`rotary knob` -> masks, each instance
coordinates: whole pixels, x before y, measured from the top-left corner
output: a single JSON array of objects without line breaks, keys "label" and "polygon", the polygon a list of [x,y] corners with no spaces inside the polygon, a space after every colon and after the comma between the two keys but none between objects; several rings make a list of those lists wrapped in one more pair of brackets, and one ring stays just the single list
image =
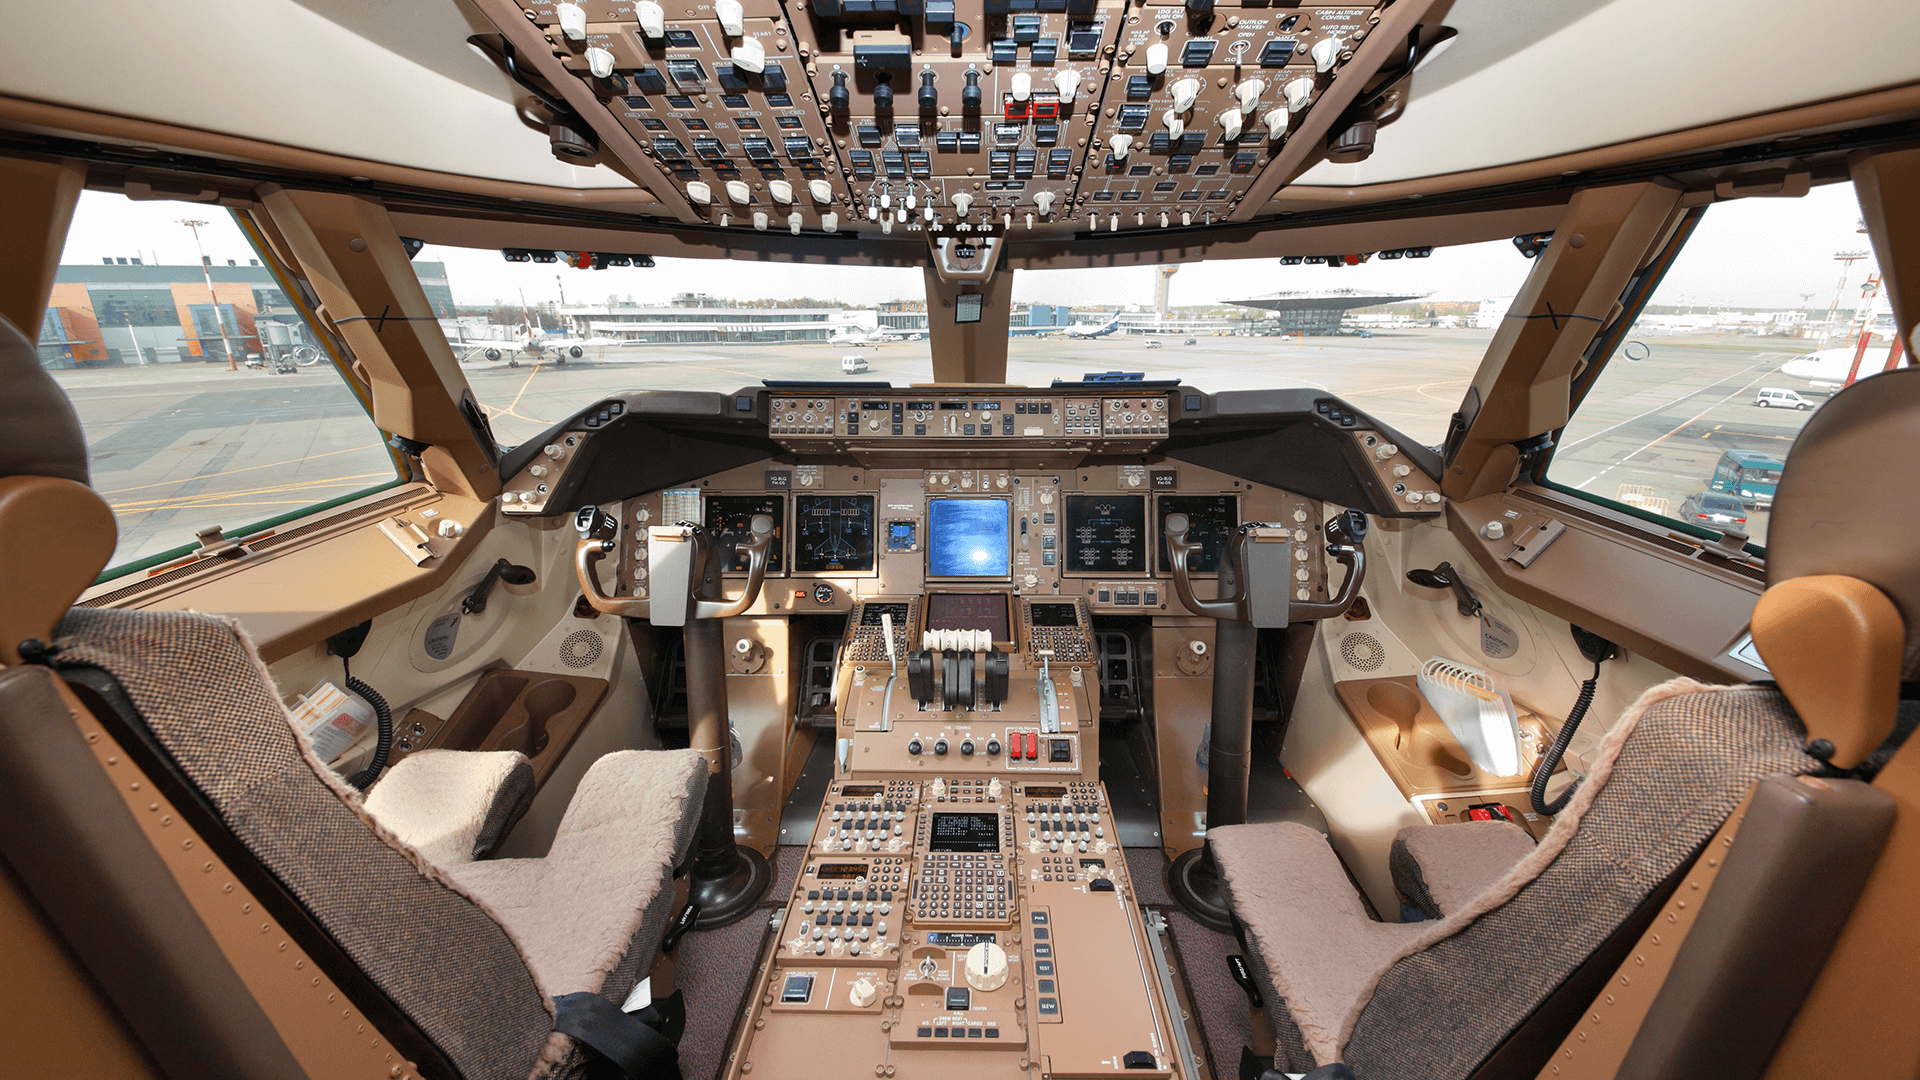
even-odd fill
[{"label": "rotary knob", "polygon": [[854,981],[849,987],[848,996],[849,1003],[854,1007],[863,1009],[870,1006],[877,1000],[878,991],[872,979],[866,976],[862,976]]},{"label": "rotary knob", "polygon": [[1008,979],[1008,963],[1006,953],[1002,947],[989,941],[973,945],[967,952],[964,969],[966,981],[973,989],[984,992],[991,992],[1005,985]]}]

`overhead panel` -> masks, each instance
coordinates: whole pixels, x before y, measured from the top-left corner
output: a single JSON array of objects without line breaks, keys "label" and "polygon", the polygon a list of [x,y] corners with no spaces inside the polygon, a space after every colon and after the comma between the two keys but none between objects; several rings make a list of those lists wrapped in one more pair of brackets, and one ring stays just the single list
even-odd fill
[{"label": "overhead panel", "polygon": [[1380,5],[1225,3],[1191,0],[1184,6],[1132,6],[1121,0],[794,0],[705,0],[694,5],[604,0],[577,5],[519,0],[559,56],[684,193],[699,220],[730,228],[893,235],[910,233],[1063,234],[1204,226],[1222,219],[1239,204],[1336,79],[1365,77],[1344,67],[1378,21]]}]

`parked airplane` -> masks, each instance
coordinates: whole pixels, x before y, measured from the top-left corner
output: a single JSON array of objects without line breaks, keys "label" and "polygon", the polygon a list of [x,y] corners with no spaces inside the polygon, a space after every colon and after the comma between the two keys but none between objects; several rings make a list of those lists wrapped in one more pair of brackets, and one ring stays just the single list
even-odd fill
[{"label": "parked airplane", "polygon": [[552,335],[543,328],[533,326],[529,320],[514,338],[466,342],[468,348],[460,355],[460,363],[471,362],[476,356],[488,361],[507,360],[509,367],[517,367],[522,356],[541,362],[551,361],[563,365],[570,359],[583,359],[588,348],[602,348],[621,344],[620,339],[603,337],[579,338]]},{"label": "parked airplane", "polygon": [[892,342],[916,340],[926,337],[926,333],[909,330],[893,330],[885,328],[868,329],[860,326],[848,326],[835,332],[828,340],[828,344],[852,347],[875,346]]},{"label": "parked airplane", "polygon": [[[1783,374],[1808,380],[1814,387],[1835,388],[1846,386],[1850,372],[1855,379],[1878,373],[1886,364],[1885,346],[1877,347],[1870,343],[1864,356],[1859,354],[1857,346],[1851,345],[1845,347],[1822,350],[1800,356],[1786,362],[1780,369]],[[1854,370],[1856,354],[1860,356],[1858,370]]]},{"label": "parked airplane", "polygon": [[1074,338],[1094,338],[1106,336],[1118,332],[1120,310],[1117,309],[1105,323],[1081,323],[1065,326],[1017,327],[1009,330],[1009,336],[1041,336],[1062,335]]}]

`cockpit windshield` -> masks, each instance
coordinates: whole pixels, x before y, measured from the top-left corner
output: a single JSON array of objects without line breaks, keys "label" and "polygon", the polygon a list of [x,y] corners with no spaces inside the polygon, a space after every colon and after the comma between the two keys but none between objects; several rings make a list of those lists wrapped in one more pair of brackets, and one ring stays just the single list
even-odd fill
[{"label": "cockpit windshield", "polygon": [[[1416,248],[1358,256],[1296,257],[1045,271],[1013,270],[1007,375],[1010,383],[1041,386],[1109,371],[1178,380],[1208,391],[1305,386],[1334,392],[1423,442],[1436,443],[1531,264],[1507,240],[1445,248]],[[427,246],[414,263],[444,274],[428,291],[450,293],[455,314],[442,327],[503,444],[529,439],[600,395],[628,389],[731,390],[763,380],[923,383],[933,380],[932,347],[923,273],[917,269],[659,258],[650,266],[573,267],[561,254]]]}]

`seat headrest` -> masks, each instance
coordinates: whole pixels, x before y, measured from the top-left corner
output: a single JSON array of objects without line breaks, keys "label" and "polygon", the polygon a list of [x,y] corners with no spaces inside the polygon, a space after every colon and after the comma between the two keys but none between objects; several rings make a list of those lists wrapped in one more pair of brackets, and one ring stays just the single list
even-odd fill
[{"label": "seat headrest", "polygon": [[20,643],[30,639],[51,641],[54,627],[79,595],[97,578],[115,551],[117,532],[112,510],[89,486],[87,450],[82,430],[71,404],[39,360],[34,343],[0,315],[0,666],[20,663]]},{"label": "seat headrest", "polygon": [[88,456],[83,431],[70,401],[40,361],[34,342],[4,316],[0,316],[0,476],[45,476],[89,484]]},{"label": "seat headrest", "polygon": [[1903,670],[1908,679],[1920,672],[1920,454],[1920,370],[1910,367],[1870,376],[1839,392],[1815,412],[1790,450],[1776,494],[1767,533],[1768,585],[1808,576],[1837,575],[1858,579],[1876,587],[1895,604],[1906,630]]}]

